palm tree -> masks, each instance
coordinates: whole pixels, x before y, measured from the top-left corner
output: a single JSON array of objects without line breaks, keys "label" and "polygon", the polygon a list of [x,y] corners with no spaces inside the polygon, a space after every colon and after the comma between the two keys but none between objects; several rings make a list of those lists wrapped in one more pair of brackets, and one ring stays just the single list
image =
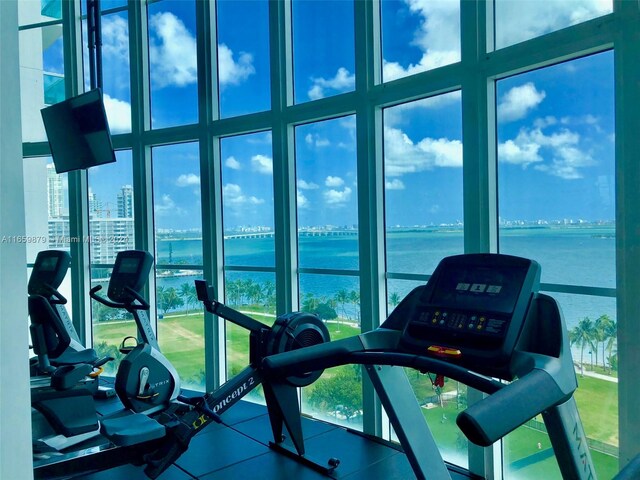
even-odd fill
[{"label": "palm tree", "polygon": [[181,284],[180,287],[179,294],[187,308],[186,313],[188,316],[189,312],[189,308],[191,304],[197,304],[198,300],[196,290],[194,285],[188,282]]},{"label": "palm tree", "polygon": [[164,315],[166,315],[167,311],[182,306],[184,303],[177,291],[173,286],[168,288],[162,288],[162,290],[158,289],[158,305],[162,310]]},{"label": "palm tree", "polygon": [[611,321],[605,329],[607,341],[607,353],[608,351],[607,359],[609,366],[609,371],[611,372],[613,368],[613,361],[612,363],[613,355],[613,349],[617,342],[617,324],[615,321]]},{"label": "palm tree", "polygon": [[349,302],[349,294],[346,289],[341,289],[335,294],[334,299],[336,303],[340,305],[345,318],[349,319],[345,306],[345,304]]},{"label": "palm tree", "polygon": [[579,321],[578,325],[569,333],[570,343],[579,347],[581,352],[580,359],[580,365],[582,370],[584,364],[583,360],[584,350],[586,346],[593,348],[593,332],[594,328],[592,320],[588,317],[586,317]]},{"label": "palm tree", "polygon": [[611,327],[609,326],[614,323],[608,315],[604,314],[595,320],[594,327],[594,339],[596,343],[596,366],[598,362],[597,345],[602,342],[602,359],[603,367],[605,367],[605,348],[606,342],[608,338],[608,331]]},{"label": "palm tree", "polygon": [[401,299],[399,294],[396,292],[392,292],[389,296],[389,304],[393,310],[400,302]]},{"label": "palm tree", "polygon": [[264,301],[266,307],[271,307],[269,306],[275,305],[275,297],[276,289],[275,284],[271,281],[266,281],[262,286],[262,293]]},{"label": "palm tree", "polygon": [[359,325],[360,321],[360,294],[358,290],[351,290],[349,293],[349,298],[351,303],[353,303],[356,309],[357,319]]},{"label": "palm tree", "polygon": [[301,306],[303,311],[312,313],[316,310],[320,302],[318,298],[314,294],[310,293],[305,293],[303,297],[303,301]]}]

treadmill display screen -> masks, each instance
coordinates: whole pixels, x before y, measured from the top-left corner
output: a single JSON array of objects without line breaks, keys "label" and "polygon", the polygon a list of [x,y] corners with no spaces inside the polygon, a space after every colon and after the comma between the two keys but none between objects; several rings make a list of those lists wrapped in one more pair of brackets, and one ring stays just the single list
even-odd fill
[{"label": "treadmill display screen", "polygon": [[512,314],[519,296],[522,285],[527,272],[527,268],[504,266],[500,268],[468,268],[463,265],[456,265],[442,272],[432,293],[429,303],[447,308],[507,314]]}]

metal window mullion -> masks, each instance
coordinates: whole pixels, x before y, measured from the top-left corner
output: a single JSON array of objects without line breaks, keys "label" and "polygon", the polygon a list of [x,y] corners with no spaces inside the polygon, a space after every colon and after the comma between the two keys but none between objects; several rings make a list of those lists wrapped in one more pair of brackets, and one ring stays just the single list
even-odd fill
[{"label": "metal window mullion", "polygon": [[[82,241],[70,242],[70,252],[72,259],[71,268],[71,306],[73,322],[81,341],[86,345],[92,344],[90,302],[88,292],[90,285],[90,256],[89,243]],[[77,95],[84,90],[82,52],[82,43],[80,6],[78,2],[62,2],[63,49],[65,80],[65,93],[67,98]],[[88,198],[88,187],[87,172],[83,170],[68,172],[69,216],[69,229],[70,237],[81,239],[87,238],[89,231]]]},{"label": "metal window mullion", "polygon": [[296,207],[296,185],[294,135],[293,126],[288,123],[287,109],[293,102],[292,48],[291,1],[286,0],[279,2],[269,2],[270,79],[271,83],[272,134],[274,202],[276,287],[276,313],[281,314],[297,309],[299,293],[297,273],[298,261]]},{"label": "metal window mullion", "polygon": [[[478,2],[461,2],[461,39],[462,89],[463,199],[464,221],[464,253],[497,252],[497,210],[495,132],[495,115],[494,82],[485,75],[482,62],[486,55],[488,41],[487,22],[487,7],[484,1]],[[501,463],[493,461],[501,456],[499,441],[492,446],[485,449],[469,443],[468,452],[468,464],[470,472],[486,477],[495,478],[496,468]],[[484,397],[484,393],[468,387],[469,403],[477,402]]]},{"label": "metal window mullion", "polygon": [[[218,92],[216,36],[217,26],[215,5],[213,1],[196,2],[198,98],[199,110],[199,145],[203,243],[203,277],[214,286],[219,298],[223,299],[224,285],[224,251],[222,209],[222,189],[220,151],[220,139],[212,135],[209,128],[218,117]],[[204,329],[205,343],[205,391],[211,391],[223,383],[226,378],[226,359],[225,324],[218,317],[206,312]]]},{"label": "metal window mullion", "polygon": [[619,428],[619,463],[622,468],[640,451],[640,438],[637,433],[640,429],[640,403],[637,398],[640,392],[637,380],[637,369],[640,364],[640,330],[638,326],[638,313],[640,309],[640,278],[637,273],[640,269],[640,236],[637,229],[640,224],[640,212],[637,193],[640,182],[640,163],[636,154],[640,149],[640,117],[636,109],[640,102],[640,90],[637,85],[640,74],[640,15],[638,2],[614,0],[614,12],[616,23],[616,32],[614,53],[615,83],[616,220],[617,326],[618,330],[617,343],[619,362],[618,376]]},{"label": "metal window mullion", "polygon": [[[134,206],[134,226],[135,248],[155,254],[154,241],[154,216],[153,205],[151,148],[143,143],[143,133],[150,128],[150,107],[148,47],[148,29],[146,3],[142,2],[129,2],[129,13],[128,17],[129,27],[130,74],[132,128],[131,137],[133,176]],[[155,299],[156,283],[155,275],[151,274],[144,293],[150,302],[151,308],[149,314],[150,319],[157,319],[157,308]],[[157,336],[157,321],[152,321],[152,325]]]},{"label": "metal window mullion", "polygon": [[[381,63],[380,4],[378,0],[368,2],[354,1],[355,66],[356,82],[355,91],[358,200],[358,224],[360,303],[362,323],[360,328],[364,331],[369,331],[378,327],[386,317],[386,291],[384,249],[383,160],[382,159],[382,110],[369,101],[368,93],[371,88],[381,82]],[[380,436],[383,432],[382,421],[382,407],[368,376],[363,375],[363,432]]]}]

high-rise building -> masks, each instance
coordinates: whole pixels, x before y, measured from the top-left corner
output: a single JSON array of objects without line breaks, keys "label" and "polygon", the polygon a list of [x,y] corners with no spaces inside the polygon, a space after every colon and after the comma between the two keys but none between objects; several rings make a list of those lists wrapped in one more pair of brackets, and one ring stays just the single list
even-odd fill
[{"label": "high-rise building", "polygon": [[47,182],[48,204],[48,214],[49,218],[58,218],[64,214],[63,209],[64,199],[62,179],[62,176],[57,174],[53,164],[50,163],[46,165],[47,171]]},{"label": "high-rise building", "polygon": [[92,216],[101,217],[103,213],[103,206],[102,202],[93,191],[89,187],[88,194],[88,199],[89,215]]},{"label": "high-rise building", "polygon": [[117,195],[118,218],[133,218],[133,187],[129,185],[122,186],[120,191]]}]

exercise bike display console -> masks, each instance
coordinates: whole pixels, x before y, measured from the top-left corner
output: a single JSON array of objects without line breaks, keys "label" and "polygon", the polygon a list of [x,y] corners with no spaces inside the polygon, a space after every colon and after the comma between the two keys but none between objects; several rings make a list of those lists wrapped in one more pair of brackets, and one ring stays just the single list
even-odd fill
[{"label": "exercise bike display console", "polygon": [[129,303],[140,298],[138,294],[146,283],[153,263],[153,257],[149,252],[137,250],[127,250],[119,253],[116,258],[109,284],[107,295],[113,302]]}]

